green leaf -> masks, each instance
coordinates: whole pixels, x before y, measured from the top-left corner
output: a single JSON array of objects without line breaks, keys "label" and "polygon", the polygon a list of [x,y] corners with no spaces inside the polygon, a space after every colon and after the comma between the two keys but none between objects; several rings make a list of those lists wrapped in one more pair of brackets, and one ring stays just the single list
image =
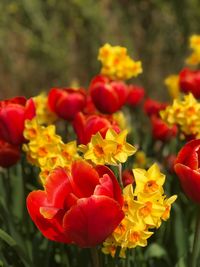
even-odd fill
[{"label": "green leaf", "polygon": [[160,258],[167,259],[168,256],[166,250],[160,245],[155,243],[151,243],[153,244],[150,244],[145,252],[145,255],[144,255],[146,259],[155,258],[162,259]]}]

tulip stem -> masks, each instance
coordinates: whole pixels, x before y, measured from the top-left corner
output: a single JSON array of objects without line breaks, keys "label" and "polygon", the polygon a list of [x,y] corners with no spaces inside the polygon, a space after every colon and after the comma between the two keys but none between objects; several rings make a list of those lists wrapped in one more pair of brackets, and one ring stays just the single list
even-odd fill
[{"label": "tulip stem", "polygon": [[121,187],[123,188],[122,174],[122,164],[120,163],[118,164],[119,176],[119,182]]},{"label": "tulip stem", "polygon": [[191,267],[197,267],[198,263],[197,261],[198,259],[199,254],[200,240],[200,207],[199,207],[197,216],[196,221],[196,226],[194,238],[192,254],[191,265]]},{"label": "tulip stem", "polygon": [[100,267],[100,262],[99,258],[98,249],[97,247],[94,247],[90,249],[92,258],[92,261],[93,265],[91,266],[96,267]]}]

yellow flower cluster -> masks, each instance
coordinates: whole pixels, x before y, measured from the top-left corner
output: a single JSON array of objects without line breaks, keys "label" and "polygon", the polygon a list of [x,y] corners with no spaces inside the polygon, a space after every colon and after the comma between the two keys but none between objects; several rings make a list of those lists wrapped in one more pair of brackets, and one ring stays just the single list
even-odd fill
[{"label": "yellow flower cluster", "polygon": [[180,128],[181,132],[185,134],[186,135],[195,135],[196,137],[200,137],[200,104],[194,97],[191,93],[189,94],[184,96],[183,100],[179,99],[174,100],[172,105],[167,107],[166,109],[161,111],[160,114],[162,119],[171,126],[177,124]]},{"label": "yellow flower cluster", "polygon": [[81,145],[79,146],[80,150],[84,153],[83,157],[87,160],[91,160],[93,163],[101,165],[107,164],[112,165],[119,165],[117,164],[126,162],[127,158],[132,155],[136,152],[136,148],[130,144],[126,142],[126,137],[128,133],[128,130],[124,130],[117,134],[113,129],[109,129],[106,134],[105,138],[103,138],[99,132],[97,134],[93,135],[90,142],[86,145]]},{"label": "yellow flower cluster", "polygon": [[127,50],[125,47],[117,46],[112,46],[109,44],[105,44],[104,46],[99,49],[98,61],[99,60],[100,60],[102,64],[101,74],[109,77],[114,80],[123,80],[130,79],[130,78],[138,76],[138,74],[142,73],[142,68],[141,61],[135,61],[130,58],[131,57],[127,55]]},{"label": "yellow flower cluster", "polygon": [[114,257],[117,247],[120,247],[120,256],[125,258],[125,252],[127,248],[134,248],[137,246],[141,246],[143,247],[147,245],[147,240],[153,233],[153,228],[159,228],[161,224],[162,220],[166,220],[170,217],[171,204],[176,200],[177,196],[173,196],[168,199],[164,194],[163,185],[165,180],[165,176],[160,171],[158,166],[154,163],[147,171],[143,169],[133,169],[136,186],[134,192],[132,185],[126,186],[123,191],[124,199],[124,203],[123,210],[125,214],[125,217],[114,231],[111,236],[107,238],[103,245],[102,251],[106,254],[110,254]]},{"label": "yellow flower cluster", "polygon": [[164,81],[164,82],[167,87],[169,94],[172,99],[179,97],[180,90],[179,81],[179,75],[171,75],[167,77]]},{"label": "yellow flower cluster", "polygon": [[40,125],[47,125],[52,124],[55,120],[56,122],[57,117],[55,113],[51,112],[48,106],[48,99],[46,94],[44,93],[42,93],[35,97],[33,97],[34,104],[35,103],[36,108],[36,112],[37,120]]},{"label": "yellow flower cluster", "polygon": [[186,63],[190,65],[196,65],[200,63],[200,35],[192,35],[190,38],[190,47],[193,51],[191,55],[186,59]]},{"label": "yellow flower cluster", "polygon": [[37,166],[41,168],[40,177],[44,185],[45,180],[50,171],[51,170],[59,166],[64,167],[68,167],[74,158],[78,158],[76,141],[73,141],[66,144],[63,143],[61,137],[55,133],[55,125],[50,125],[46,127],[40,126],[35,119],[31,120],[27,120],[25,123],[24,137],[30,142],[23,145],[23,149],[26,153],[28,161],[32,164]]}]

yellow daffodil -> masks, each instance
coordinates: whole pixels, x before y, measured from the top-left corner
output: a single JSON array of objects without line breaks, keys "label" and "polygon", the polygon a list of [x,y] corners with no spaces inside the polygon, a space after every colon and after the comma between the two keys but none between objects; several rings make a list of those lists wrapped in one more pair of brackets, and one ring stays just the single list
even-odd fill
[{"label": "yellow daffodil", "polygon": [[88,160],[90,160],[96,164],[105,165],[103,164],[117,165],[126,161],[128,157],[132,155],[136,152],[136,148],[130,144],[126,142],[126,137],[128,133],[127,129],[123,131],[118,134],[112,129],[109,129],[106,134],[105,138],[102,137],[100,133],[96,133],[98,134],[92,136],[90,143],[86,146],[83,145],[79,146],[80,150],[84,153],[84,158]]},{"label": "yellow daffodil", "polygon": [[179,81],[179,75],[171,75],[167,77],[164,81],[165,84],[168,90],[169,94],[172,99],[179,97],[180,92]]},{"label": "yellow daffodil", "polygon": [[48,106],[48,98],[47,96],[44,92],[35,97],[33,97],[33,100],[35,104],[36,108],[36,114],[37,120],[40,125],[48,125],[53,123],[57,118],[56,114],[50,111],[49,107]]},{"label": "yellow daffodil", "polygon": [[200,104],[194,97],[191,93],[189,94],[184,96],[183,100],[181,99],[175,99],[172,105],[167,107],[166,109],[161,111],[160,114],[162,119],[171,126],[177,124],[180,128],[181,132],[185,134],[186,135],[195,135],[196,137],[200,136],[200,119],[199,121],[200,113]]},{"label": "yellow daffodil", "polygon": [[186,59],[186,63],[190,65],[196,65],[200,63],[200,35],[192,35],[190,38],[190,47],[193,51],[191,55]]},{"label": "yellow daffodil", "polygon": [[138,76],[142,71],[142,66],[140,61],[133,61],[127,53],[127,49],[125,47],[117,46],[112,46],[109,44],[105,44],[104,46],[99,49],[98,61],[99,60],[100,60],[102,64],[101,74],[109,77],[114,80],[123,80],[130,79],[130,78]]}]

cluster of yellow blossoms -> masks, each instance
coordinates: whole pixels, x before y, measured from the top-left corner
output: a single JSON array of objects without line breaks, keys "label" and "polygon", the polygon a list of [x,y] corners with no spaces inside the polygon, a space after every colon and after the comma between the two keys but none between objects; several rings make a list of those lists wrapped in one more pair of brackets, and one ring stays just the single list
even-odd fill
[{"label": "cluster of yellow blossoms", "polygon": [[36,110],[37,122],[41,125],[46,124],[44,125],[48,125],[56,121],[57,117],[55,113],[51,112],[49,108],[48,107],[48,101],[46,93],[42,93],[38,95],[39,96],[33,97],[34,104],[35,102]]},{"label": "cluster of yellow blossoms", "polygon": [[96,164],[105,165],[103,164],[118,165],[119,163],[123,163],[126,162],[128,157],[132,155],[136,152],[136,148],[130,144],[126,142],[126,138],[128,133],[128,130],[124,130],[117,134],[113,129],[109,129],[106,134],[105,138],[102,137],[100,133],[98,133],[92,136],[91,141],[86,145],[80,145],[80,150],[84,153],[83,157],[87,160],[90,160]]},{"label": "cluster of yellow blossoms", "polygon": [[28,161],[32,164],[37,166],[41,169],[40,176],[43,185],[47,176],[51,170],[58,166],[68,168],[74,159],[78,158],[76,141],[72,141],[66,144],[62,140],[60,136],[55,133],[55,125],[50,125],[46,127],[38,124],[36,119],[31,120],[27,120],[25,124],[24,136],[30,143],[23,145],[23,149],[26,153]]},{"label": "cluster of yellow blossoms", "polygon": [[101,61],[102,65],[101,74],[109,77],[114,80],[122,80],[131,79],[129,78],[135,77],[139,74],[142,73],[142,66],[140,61],[135,61],[131,59],[129,55],[127,55],[127,50],[125,47],[117,46],[112,46],[109,44],[105,44],[104,46],[99,49],[99,53],[98,58]]},{"label": "cluster of yellow blossoms", "polygon": [[195,135],[197,138],[200,137],[200,104],[194,97],[191,93],[189,94],[184,96],[183,100],[179,99],[174,99],[173,104],[169,106],[164,110],[163,109],[160,113],[162,119],[171,126],[176,124],[180,127],[180,131],[186,135]]},{"label": "cluster of yellow blossoms", "polygon": [[126,186],[123,191],[124,203],[123,210],[125,214],[125,217],[114,231],[111,236],[107,238],[103,245],[102,251],[106,254],[110,254],[114,257],[117,247],[120,247],[120,257],[125,257],[125,252],[127,248],[134,248],[137,246],[141,246],[143,247],[147,245],[147,239],[153,234],[152,229],[160,227],[162,220],[167,220],[170,214],[171,204],[176,200],[177,196],[173,196],[168,199],[164,194],[163,185],[165,181],[165,176],[160,171],[158,166],[154,164],[146,171],[143,169],[133,169],[133,172],[135,180],[135,186],[134,191],[132,185]]},{"label": "cluster of yellow blossoms", "polygon": [[186,59],[186,63],[192,65],[196,65],[200,63],[200,35],[192,35],[190,38],[190,47],[193,51],[191,55]]}]

